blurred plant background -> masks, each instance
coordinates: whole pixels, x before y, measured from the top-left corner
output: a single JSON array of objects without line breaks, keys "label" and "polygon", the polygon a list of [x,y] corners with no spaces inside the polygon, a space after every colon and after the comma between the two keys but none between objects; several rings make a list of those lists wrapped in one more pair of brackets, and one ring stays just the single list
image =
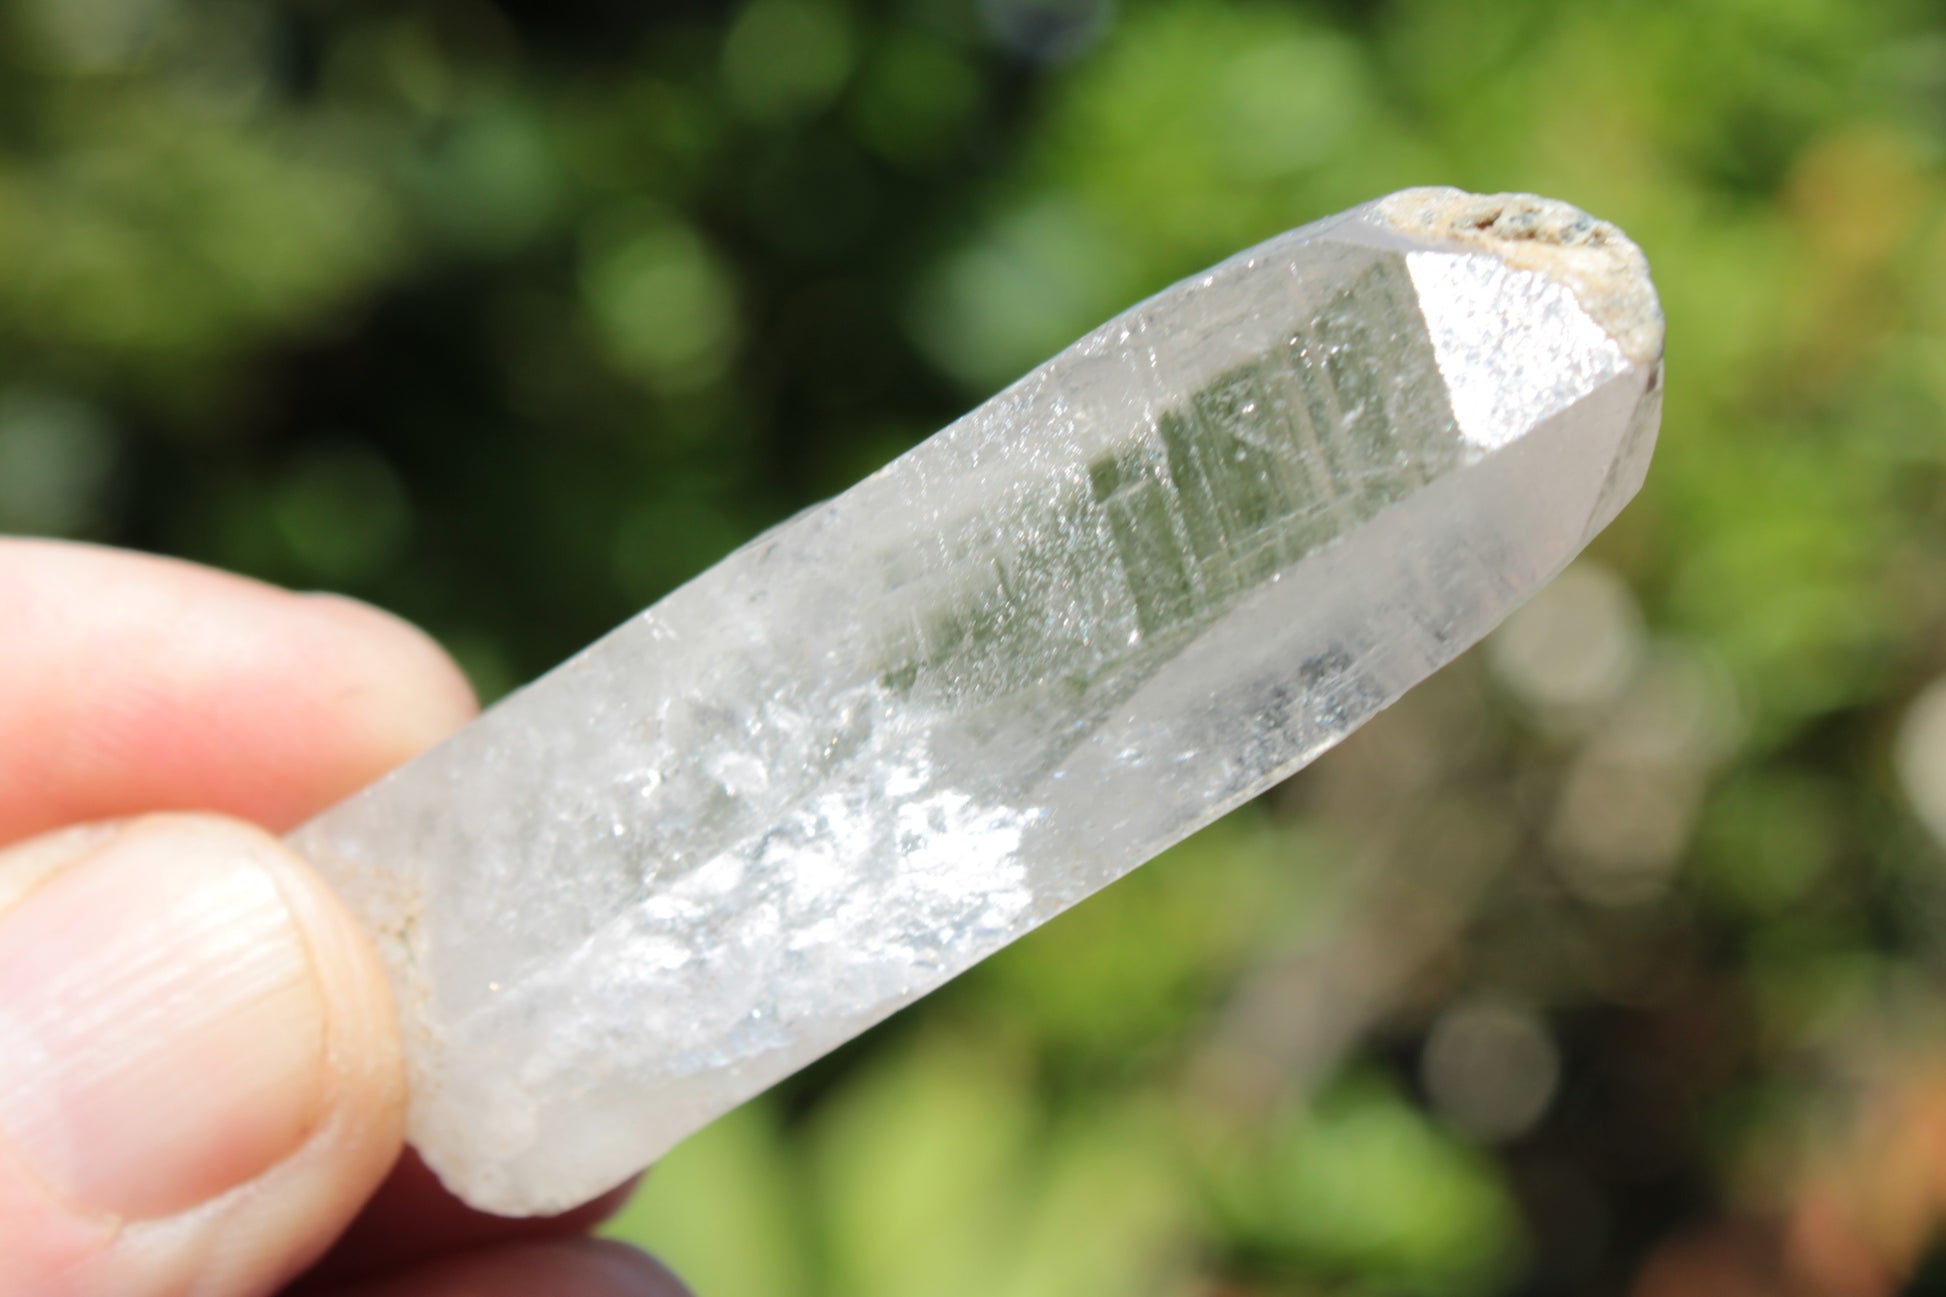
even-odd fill
[{"label": "blurred plant background", "polygon": [[1650,253],[1669,314],[1671,369],[1663,445],[1642,498],[1575,568],[1490,641],[1308,772],[673,1154],[615,1228],[660,1250],[707,1297],[924,1297],[1860,1293],[1946,1291],[1931,1257],[1946,1198],[1946,25],[1919,0],[751,0],[735,5],[617,0],[0,0],[0,530],[97,538],[371,599],[430,626],[492,697],[558,660],[768,524],[854,481],[1123,305],[1271,233],[1412,183],[1556,193],[1623,224]]}]

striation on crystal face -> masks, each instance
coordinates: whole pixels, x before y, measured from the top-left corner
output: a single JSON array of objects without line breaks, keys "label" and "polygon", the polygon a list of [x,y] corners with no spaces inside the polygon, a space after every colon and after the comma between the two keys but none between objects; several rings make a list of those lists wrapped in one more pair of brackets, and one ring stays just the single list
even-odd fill
[{"label": "striation on crystal face", "polygon": [[380,940],[407,1027],[414,1143],[451,1188],[474,1205],[508,1214],[561,1210],[620,1182],[691,1132],[1295,771],[1479,638],[1570,560],[1640,486],[1660,418],[1662,320],[1641,254],[1616,229],[1550,200],[1415,189],[1280,236],[1130,309],[868,480],[756,539],[456,736],[294,834]]}]

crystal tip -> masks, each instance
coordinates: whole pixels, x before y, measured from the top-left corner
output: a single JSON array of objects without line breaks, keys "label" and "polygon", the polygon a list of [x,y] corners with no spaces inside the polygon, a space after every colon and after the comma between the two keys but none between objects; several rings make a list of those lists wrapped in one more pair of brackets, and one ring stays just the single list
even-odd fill
[{"label": "crystal tip", "polygon": [[1619,228],[1564,202],[1524,193],[1477,195],[1453,188],[1431,187],[1403,190],[1376,202],[1376,216],[1398,233],[1417,240],[1458,244],[1493,254],[1514,268],[1546,274],[1568,287],[1583,307],[1633,362],[1650,367],[1661,360],[1664,342],[1664,319],[1643,252]]}]

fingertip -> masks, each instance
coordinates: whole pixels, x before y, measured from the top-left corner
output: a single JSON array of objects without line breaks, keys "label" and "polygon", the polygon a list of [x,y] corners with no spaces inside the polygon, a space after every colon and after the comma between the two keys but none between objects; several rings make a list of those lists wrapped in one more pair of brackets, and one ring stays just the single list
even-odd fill
[{"label": "fingertip", "polygon": [[0,748],[0,843],[68,824],[163,810],[218,810],[284,831],[440,741],[476,711],[472,690],[455,664],[428,636],[388,613],[343,597],[301,595],[178,561],[90,547],[0,540],[0,602],[9,630],[0,637],[0,712],[9,722],[9,743]]},{"label": "fingertip", "polygon": [[298,596],[309,611],[331,624],[345,650],[356,659],[357,670],[346,672],[357,688],[382,693],[381,705],[367,709],[386,720],[394,744],[403,757],[413,756],[447,737],[478,714],[478,702],[473,687],[455,661],[431,635],[405,619],[369,603],[340,594],[321,592]]}]

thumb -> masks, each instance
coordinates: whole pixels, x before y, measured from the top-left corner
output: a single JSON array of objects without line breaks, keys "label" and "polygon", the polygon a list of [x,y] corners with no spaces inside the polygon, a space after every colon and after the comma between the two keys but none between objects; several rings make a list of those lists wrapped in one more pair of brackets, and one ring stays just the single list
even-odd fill
[{"label": "thumb", "polygon": [[404,1097],[394,1014],[376,958],[337,902],[296,857],[259,829],[216,817],[171,815],[55,833],[0,852],[0,1293],[53,1297],[228,1297],[272,1291],[328,1246],[389,1169],[399,1150]]}]

